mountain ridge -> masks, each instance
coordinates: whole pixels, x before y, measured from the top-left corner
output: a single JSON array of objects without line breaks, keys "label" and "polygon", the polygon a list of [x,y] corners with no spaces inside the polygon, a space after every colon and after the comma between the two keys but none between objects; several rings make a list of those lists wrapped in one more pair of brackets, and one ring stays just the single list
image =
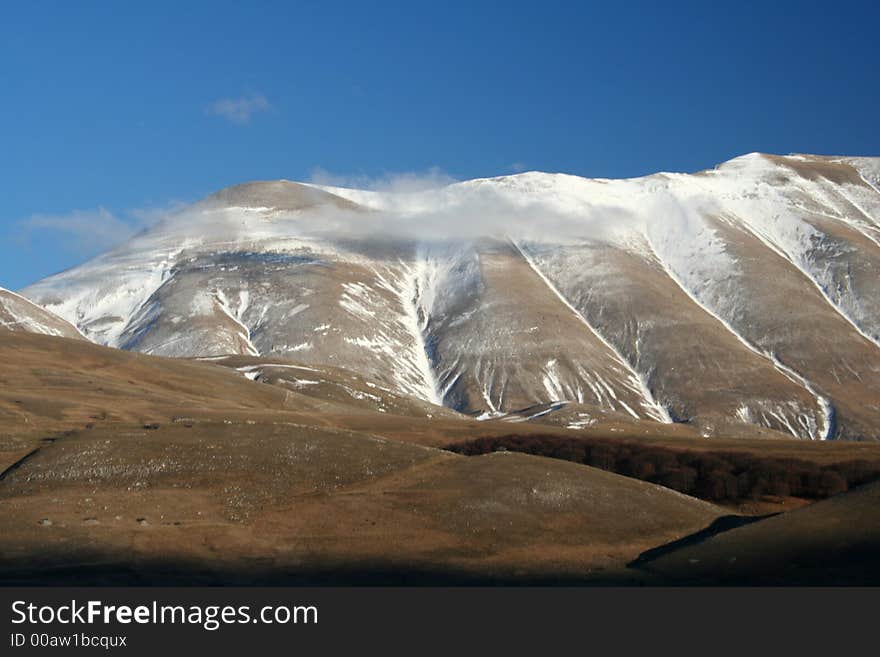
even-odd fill
[{"label": "mountain ridge", "polygon": [[880,177],[880,158],[748,154],[695,174],[662,173],[624,180],[578,178],[567,174],[528,173],[460,182],[433,189],[374,191],[276,181],[248,183],[221,190],[106,255],[32,285],[22,291],[102,344],[168,356],[250,355],[291,357],[308,364],[342,366],[394,391],[471,414],[495,417],[536,404],[573,403],[585,405],[585,422],[606,412],[692,424],[707,436],[728,425],[757,425],[804,438],[880,439],[880,283],[872,272],[880,271],[880,193],[871,181]]},{"label": "mountain ridge", "polygon": [[13,331],[23,331],[83,340],[87,339],[76,327],[54,313],[47,311],[23,296],[4,288],[0,287],[0,327]]}]

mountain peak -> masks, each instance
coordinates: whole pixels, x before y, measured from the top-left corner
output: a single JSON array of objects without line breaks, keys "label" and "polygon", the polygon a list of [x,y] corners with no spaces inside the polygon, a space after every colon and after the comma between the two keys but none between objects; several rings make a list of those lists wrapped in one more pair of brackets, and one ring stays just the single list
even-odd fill
[{"label": "mountain peak", "polygon": [[336,195],[316,187],[283,179],[270,181],[253,181],[229,186],[214,193],[199,202],[199,206],[211,208],[265,208],[280,211],[300,211],[326,205],[348,210],[357,210],[357,205]]}]

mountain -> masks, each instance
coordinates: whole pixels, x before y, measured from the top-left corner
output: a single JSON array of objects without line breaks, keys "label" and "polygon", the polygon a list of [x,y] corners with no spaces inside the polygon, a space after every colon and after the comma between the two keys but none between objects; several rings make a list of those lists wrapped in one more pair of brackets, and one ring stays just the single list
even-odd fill
[{"label": "mountain", "polygon": [[0,288],[0,327],[13,331],[21,331],[79,339],[86,339],[72,324],[21,296],[4,288]]},{"label": "mountain", "polygon": [[340,368],[396,396],[483,418],[542,421],[559,414],[573,430],[600,421],[686,424],[705,437],[764,429],[806,439],[880,439],[880,158],[749,155],[696,174],[661,173],[629,180],[588,179],[562,174],[532,173],[462,182],[439,188],[366,191],[280,181],[248,183],[225,189],[169,217],[108,254],[27,287],[22,293],[73,324],[96,343],[149,354],[182,357],[258,356],[265,366],[288,357],[307,367]]}]

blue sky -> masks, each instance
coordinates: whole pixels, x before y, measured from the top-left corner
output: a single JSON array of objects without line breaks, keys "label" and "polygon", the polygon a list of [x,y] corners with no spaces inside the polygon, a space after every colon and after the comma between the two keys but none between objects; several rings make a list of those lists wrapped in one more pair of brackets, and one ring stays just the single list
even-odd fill
[{"label": "blue sky", "polygon": [[636,176],[660,170],[694,171],[750,151],[880,155],[880,132],[877,128],[880,3],[870,2],[514,2],[166,2],[133,3],[33,2],[4,5],[0,31],[0,286],[16,288],[85,259],[121,239],[172,204],[191,201],[224,186],[253,179],[311,180],[318,173],[369,178],[435,169],[457,179],[527,170],[561,171],[588,176]]}]

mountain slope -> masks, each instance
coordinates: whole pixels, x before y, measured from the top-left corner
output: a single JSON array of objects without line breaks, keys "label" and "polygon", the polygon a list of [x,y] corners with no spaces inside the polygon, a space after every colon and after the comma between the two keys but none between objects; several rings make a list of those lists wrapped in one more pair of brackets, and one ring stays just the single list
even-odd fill
[{"label": "mountain slope", "polygon": [[0,328],[15,331],[23,331],[79,339],[84,339],[84,337],[75,326],[58,316],[44,309],[25,298],[6,289],[0,287]]}]

